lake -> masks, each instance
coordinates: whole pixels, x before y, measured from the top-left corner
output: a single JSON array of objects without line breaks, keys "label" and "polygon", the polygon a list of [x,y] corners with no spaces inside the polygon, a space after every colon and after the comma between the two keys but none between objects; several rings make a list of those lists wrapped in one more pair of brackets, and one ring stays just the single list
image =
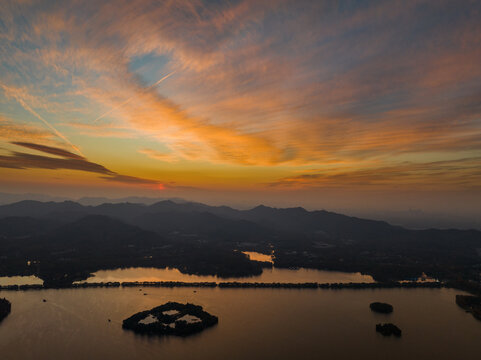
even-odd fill
[{"label": "lake", "polygon": [[43,280],[35,276],[11,276],[9,277],[0,277],[0,285],[4,286],[11,285],[41,285],[43,284]]},{"label": "lake", "polygon": [[[347,283],[351,282],[362,283],[369,283],[374,282],[372,276],[359,273],[352,273],[311,269],[284,269],[271,267],[273,268],[264,268],[262,274],[257,276],[236,278],[237,277],[224,278],[220,278],[216,276],[194,275],[184,274],[177,269],[173,268],[131,268],[97,271],[90,278],[76,283],[108,282],[159,281],[205,282],[239,281],[237,282],[294,283],[316,282],[321,283]],[[0,277],[0,285],[20,285],[43,284],[43,280],[35,276],[13,276],[11,277]],[[243,252],[252,260],[268,262],[272,262],[272,255],[268,255],[255,252]]]},{"label": "lake", "polygon": [[127,269],[104,270],[95,272],[93,276],[84,281],[78,282],[120,282],[143,281],[171,281],[194,282],[218,282],[227,281],[250,282],[261,282],[272,283],[276,282],[285,283],[302,283],[307,282],[330,283],[347,283],[351,282],[364,283],[374,282],[373,278],[369,275],[364,275],[360,273],[351,273],[332,271],[324,271],[312,269],[306,269],[302,268],[294,270],[277,268],[264,268],[262,274],[258,276],[237,278],[220,278],[216,276],[206,276],[183,274],[178,269],[170,268],[163,269],[151,268],[125,268]]},{"label": "lake", "polygon": [[[0,353],[2,359],[46,359],[129,359],[184,359],[345,359],[481,359],[481,323],[455,305],[455,295],[462,292],[449,289],[386,289],[364,290],[286,289],[152,288],[96,288],[28,291],[1,291],[0,296],[8,298],[12,303],[12,312],[0,325]],[[218,325],[192,337],[186,338],[167,337],[163,338],[138,336],[121,328],[122,320],[139,311],[149,309],[168,301],[190,302],[204,306],[205,310],[219,317]],[[375,332],[375,324],[386,321],[396,323],[403,331],[403,338],[385,338]],[[394,313],[390,315],[374,314],[369,309],[369,304],[374,301],[390,302],[394,307]]]},{"label": "lake", "polygon": [[274,263],[273,259],[274,255],[274,254],[269,255],[257,252],[249,251],[242,251],[242,253],[248,256],[250,260],[257,261]]}]

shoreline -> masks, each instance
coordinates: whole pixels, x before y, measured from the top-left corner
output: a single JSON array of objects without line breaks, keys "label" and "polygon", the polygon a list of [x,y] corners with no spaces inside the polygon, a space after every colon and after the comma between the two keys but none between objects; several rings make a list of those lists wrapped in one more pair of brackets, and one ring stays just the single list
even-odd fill
[{"label": "shoreline", "polygon": [[90,283],[72,284],[68,286],[56,287],[45,287],[42,285],[10,285],[0,286],[0,291],[16,291],[37,290],[60,289],[110,288],[129,287],[162,287],[167,288],[180,287],[203,288],[270,288],[293,289],[377,289],[402,288],[410,289],[417,288],[429,288],[433,289],[446,288],[456,288],[444,282],[410,282],[346,283],[318,283],[314,282],[302,283],[268,283],[246,282],[191,282],[169,281],[160,281],[152,282],[146,281],[144,282],[110,282]]}]

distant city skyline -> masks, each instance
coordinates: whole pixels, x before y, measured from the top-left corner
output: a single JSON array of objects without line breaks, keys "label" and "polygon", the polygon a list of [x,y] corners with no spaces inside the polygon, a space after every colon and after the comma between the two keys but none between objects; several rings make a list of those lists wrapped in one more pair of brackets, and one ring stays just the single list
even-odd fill
[{"label": "distant city skyline", "polygon": [[73,198],[88,196],[122,197],[126,196],[177,197],[210,203],[246,206],[252,204],[374,211],[420,209],[426,211],[473,216],[481,211],[481,3],[472,1],[224,1],[121,1],[109,2],[57,1],[6,1],[2,2],[0,22],[0,193],[38,193]]}]

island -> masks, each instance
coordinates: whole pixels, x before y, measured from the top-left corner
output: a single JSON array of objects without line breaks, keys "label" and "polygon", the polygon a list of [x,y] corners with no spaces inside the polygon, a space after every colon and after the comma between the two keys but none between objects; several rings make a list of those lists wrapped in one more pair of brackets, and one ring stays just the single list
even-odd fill
[{"label": "island", "polygon": [[402,333],[402,331],[395,325],[391,323],[388,323],[384,324],[377,324],[376,327],[376,332],[380,333],[384,336],[389,336],[393,335],[397,337],[401,337]]},{"label": "island", "polygon": [[371,311],[381,313],[387,314],[393,312],[393,307],[391,304],[378,302],[374,302],[370,304],[370,307]]},{"label": "island", "polygon": [[131,330],[138,334],[155,335],[163,335],[186,336],[200,332],[209,327],[216,325],[218,322],[218,318],[203,310],[202,306],[195,305],[190,303],[184,304],[173,302],[169,302],[152,309],[139,312],[124,320],[122,325],[123,329]]},{"label": "island", "polygon": [[0,322],[5,318],[8,316],[11,311],[11,304],[8,300],[4,298],[0,298]]},{"label": "island", "polygon": [[468,312],[472,313],[473,316],[477,319],[481,321],[481,297],[477,296],[463,295],[456,295],[456,304]]}]

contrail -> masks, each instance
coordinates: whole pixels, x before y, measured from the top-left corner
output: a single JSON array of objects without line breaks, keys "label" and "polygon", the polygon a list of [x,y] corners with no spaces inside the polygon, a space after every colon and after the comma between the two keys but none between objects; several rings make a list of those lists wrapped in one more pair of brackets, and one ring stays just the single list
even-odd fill
[{"label": "contrail", "polygon": [[86,156],[81,152],[79,148],[69,141],[67,137],[66,137],[33,109],[20,97],[13,91],[5,85],[0,84],[6,93],[14,97],[17,101],[24,109],[28,111],[38,119],[42,121],[53,133],[63,140],[68,144],[77,152],[84,157]]},{"label": "contrail", "polygon": [[[138,96],[134,95],[122,103],[108,111],[96,118],[93,122],[94,123],[116,110],[130,102]],[[156,82],[145,89],[144,91],[146,91],[157,86],[176,72],[177,71],[172,71],[172,72],[166,75]]]}]

